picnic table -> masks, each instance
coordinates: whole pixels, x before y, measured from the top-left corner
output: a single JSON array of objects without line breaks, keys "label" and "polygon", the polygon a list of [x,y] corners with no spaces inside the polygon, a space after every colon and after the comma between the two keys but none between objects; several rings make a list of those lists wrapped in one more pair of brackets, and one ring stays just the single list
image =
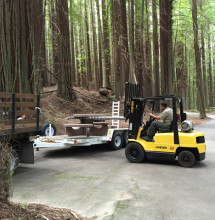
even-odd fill
[{"label": "picnic table", "polygon": [[73,114],[75,115],[65,118],[68,119],[79,119],[80,121],[80,123],[67,123],[64,125],[66,129],[68,136],[73,136],[82,135],[91,136],[89,135],[99,136],[107,134],[108,128],[108,122],[105,121],[108,120],[114,120],[112,119],[124,120],[124,117],[114,117],[110,115],[106,114]]}]

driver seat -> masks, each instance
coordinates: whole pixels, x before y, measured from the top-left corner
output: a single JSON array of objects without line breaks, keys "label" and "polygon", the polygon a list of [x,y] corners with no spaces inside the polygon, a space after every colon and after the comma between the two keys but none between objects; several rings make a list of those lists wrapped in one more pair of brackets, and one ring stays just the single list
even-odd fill
[{"label": "driver seat", "polygon": [[173,120],[169,126],[170,127],[166,129],[160,128],[158,129],[158,133],[166,133],[174,131],[173,130]]}]

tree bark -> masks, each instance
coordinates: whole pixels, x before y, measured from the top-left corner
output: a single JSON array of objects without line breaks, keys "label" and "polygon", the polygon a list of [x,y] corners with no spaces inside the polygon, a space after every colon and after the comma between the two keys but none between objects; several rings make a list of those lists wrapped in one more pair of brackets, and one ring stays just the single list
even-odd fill
[{"label": "tree bark", "polygon": [[148,4],[148,0],[145,0],[146,19],[146,25],[145,42],[145,64],[146,72],[144,73],[145,77],[144,76],[145,80],[144,86],[145,88],[145,94],[147,97],[152,96],[152,62],[151,45],[150,37],[149,26],[149,22],[150,18],[148,9],[149,5]]},{"label": "tree bark", "polygon": [[86,64],[87,68],[86,83],[86,87],[89,91],[89,84],[92,80],[91,65],[91,60],[90,47],[89,30],[88,19],[87,4],[86,0],[85,1],[85,37],[86,41],[85,39],[86,49]]},{"label": "tree bark", "polygon": [[120,36],[121,54],[121,63],[120,68],[121,80],[122,84],[120,90],[120,95],[122,96],[124,95],[125,81],[126,83],[129,79],[129,68],[128,49],[128,39],[127,22],[126,3],[126,1],[121,1],[119,0],[120,8],[120,19],[121,23],[120,27]]},{"label": "tree bark", "polygon": [[69,24],[68,13],[68,1],[66,0],[56,0],[57,21],[57,26],[59,30],[58,39],[58,55],[60,63],[60,69],[58,85],[58,95],[63,98],[67,100],[74,100],[75,96],[75,94],[71,87],[73,87],[71,71],[71,63],[70,42]]},{"label": "tree bark", "polygon": [[102,0],[102,12],[103,28],[104,41],[105,53],[106,69],[106,77],[107,87],[111,87],[110,80],[110,74],[111,74],[110,70],[111,66],[110,61],[110,53],[109,36],[109,30],[108,21],[108,17],[107,0]]},{"label": "tree bark", "polygon": [[[201,29],[201,51],[202,63],[202,67],[203,83],[203,89],[204,95],[205,99],[204,97],[205,107],[209,106],[208,105],[208,100],[207,96],[208,98],[207,89],[207,80],[206,65],[206,61],[205,48],[204,31],[204,25],[202,20]],[[202,0],[200,2],[200,9],[202,14],[204,13],[203,8],[204,1]]]},{"label": "tree bark", "polygon": [[111,0],[111,12],[112,10],[111,19],[112,31],[113,35],[112,40],[112,71],[114,75],[114,93],[118,98],[120,94],[120,88],[121,86],[119,82],[120,82],[120,47],[118,41],[119,43],[119,35],[120,25],[119,20],[120,22],[119,11],[119,4],[118,0]]},{"label": "tree bark", "polygon": [[208,67],[209,83],[209,105],[210,107],[214,106],[213,103],[214,103],[213,100],[213,86],[212,71],[212,64],[211,49],[211,38],[210,29],[210,25],[208,22]]},{"label": "tree bark", "polygon": [[160,47],[161,75],[161,79],[162,83],[161,87],[161,91],[163,95],[166,95],[170,93],[173,94],[173,79],[172,58],[172,9],[172,0],[161,0],[159,1],[160,15]]},{"label": "tree bark", "polygon": [[132,83],[137,83],[135,70],[134,55],[134,0],[129,0],[128,4],[129,6],[128,12],[129,22],[129,46],[130,44],[129,53],[129,82]]},{"label": "tree bark", "polygon": [[202,84],[202,74],[201,63],[199,46],[198,41],[198,30],[197,11],[197,7],[196,0],[192,0],[192,13],[193,25],[194,41],[195,59],[196,66],[197,90],[198,96],[197,94],[199,107],[200,114],[200,118],[205,118],[206,116],[205,110],[204,95]]},{"label": "tree bark", "polygon": [[157,11],[157,7],[156,0],[152,0],[153,19],[153,66],[154,84],[154,95],[156,96],[160,95],[160,84],[159,67],[159,52],[158,35],[158,26]]},{"label": "tree bark", "polygon": [[71,68],[72,74],[72,80],[75,85],[76,82],[76,78],[77,74],[75,62],[75,48],[74,33],[74,25],[73,18],[74,20],[73,16],[72,11],[73,13],[73,0],[70,0],[70,17],[71,23],[70,21],[71,33],[70,32],[71,40],[71,60],[72,58],[71,62],[72,66]]},{"label": "tree bark", "polygon": [[103,75],[102,87],[107,87],[107,80],[106,63],[105,54],[104,37],[102,31],[101,21],[100,17],[99,2],[96,0],[97,13],[98,21],[98,31],[101,44],[101,48],[102,68],[102,77]]},{"label": "tree bark", "polygon": [[95,85],[95,89],[98,90],[100,86],[100,85],[99,81],[100,83],[99,70],[98,53],[97,41],[96,28],[95,22],[94,7],[93,9],[94,4],[94,0],[90,0],[91,14],[92,33],[93,39],[93,46],[94,62],[94,70],[95,78],[94,76]]}]

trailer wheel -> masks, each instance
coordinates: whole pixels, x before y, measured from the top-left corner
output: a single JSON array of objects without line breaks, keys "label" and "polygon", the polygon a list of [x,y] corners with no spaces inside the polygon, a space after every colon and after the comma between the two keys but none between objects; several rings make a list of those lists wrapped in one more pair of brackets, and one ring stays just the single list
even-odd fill
[{"label": "trailer wheel", "polygon": [[9,171],[11,172],[15,170],[19,163],[19,156],[16,151],[13,150],[11,153],[10,158],[10,164]]},{"label": "trailer wheel", "polygon": [[115,133],[112,138],[111,145],[111,146],[113,150],[117,150],[121,148],[123,143],[123,139],[121,134],[119,133]]},{"label": "trailer wheel", "polygon": [[123,146],[126,147],[128,143],[128,130],[127,130],[123,132]]},{"label": "trailer wheel", "polygon": [[192,167],[195,163],[195,156],[192,152],[188,151],[181,151],[178,156],[178,162],[180,166],[190,168],[188,167]]},{"label": "trailer wheel", "polygon": [[144,149],[140,144],[136,143],[129,143],[126,147],[125,152],[126,158],[132,163],[138,163],[142,162],[145,158],[145,153]]},{"label": "trailer wheel", "polygon": [[56,128],[54,124],[49,122],[47,122],[43,124],[42,127],[42,134],[45,136],[49,136],[49,127],[51,123],[51,136],[55,136],[56,134]]}]

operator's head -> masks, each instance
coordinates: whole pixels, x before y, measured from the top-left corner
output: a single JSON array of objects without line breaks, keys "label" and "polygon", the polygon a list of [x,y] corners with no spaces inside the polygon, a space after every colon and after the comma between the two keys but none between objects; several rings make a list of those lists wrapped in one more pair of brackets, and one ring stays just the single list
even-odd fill
[{"label": "operator's head", "polygon": [[161,110],[165,110],[167,107],[167,103],[165,102],[163,102],[159,105],[161,106]]}]

